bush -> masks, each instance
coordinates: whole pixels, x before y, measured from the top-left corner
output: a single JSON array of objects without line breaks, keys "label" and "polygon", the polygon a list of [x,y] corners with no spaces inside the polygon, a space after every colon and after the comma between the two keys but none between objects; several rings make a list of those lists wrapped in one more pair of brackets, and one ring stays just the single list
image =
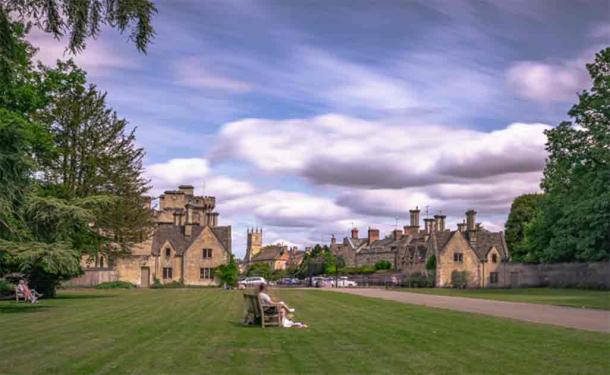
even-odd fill
[{"label": "bush", "polygon": [[421,272],[415,272],[417,273],[412,273],[407,276],[405,282],[406,286],[415,288],[419,288],[434,287],[434,278],[425,273]]},{"label": "bush", "polygon": [[96,289],[131,289],[137,287],[133,284],[128,282],[120,281],[113,281],[109,282],[105,282],[101,283],[96,286]]},{"label": "bush", "polygon": [[469,272],[467,271],[453,271],[451,275],[451,281],[452,287],[457,288],[465,288],[468,284],[469,276]]},{"label": "bush", "polygon": [[0,278],[0,296],[5,296],[14,294],[15,288],[15,286],[7,281],[5,280],[1,280]]},{"label": "bush", "polygon": [[183,288],[184,286],[183,282],[177,281],[173,281],[168,283],[162,284],[160,283],[158,279],[156,279],[154,284],[150,287],[155,289],[174,288]]},{"label": "bush", "polygon": [[432,255],[427,261],[425,266],[426,270],[431,271],[435,271],[436,269],[436,259],[435,255]]},{"label": "bush", "polygon": [[345,273],[350,275],[359,274],[371,274],[377,271],[376,270],[375,268],[370,266],[362,266],[360,267],[354,267],[344,268],[341,273]]},{"label": "bush", "polygon": [[378,261],[374,266],[376,270],[388,270],[392,268],[392,263],[386,260],[381,260],[383,261]]}]

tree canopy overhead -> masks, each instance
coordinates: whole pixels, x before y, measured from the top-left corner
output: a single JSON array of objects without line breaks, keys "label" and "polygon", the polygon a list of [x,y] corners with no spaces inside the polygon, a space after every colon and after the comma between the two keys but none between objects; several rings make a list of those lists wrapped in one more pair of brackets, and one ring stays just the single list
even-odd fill
[{"label": "tree canopy overhead", "polygon": [[[101,29],[105,25],[118,29],[122,33],[129,31],[129,37],[135,44],[139,51],[145,52],[155,34],[152,24],[152,16],[158,12],[151,0],[8,0],[3,0],[1,5],[10,16],[21,22],[30,22],[35,26],[59,39],[63,37],[68,37],[68,49],[74,53],[82,51],[86,46],[87,39],[97,37]],[[0,33],[3,33],[2,22],[0,18]],[[0,38],[4,39],[2,34]]]}]

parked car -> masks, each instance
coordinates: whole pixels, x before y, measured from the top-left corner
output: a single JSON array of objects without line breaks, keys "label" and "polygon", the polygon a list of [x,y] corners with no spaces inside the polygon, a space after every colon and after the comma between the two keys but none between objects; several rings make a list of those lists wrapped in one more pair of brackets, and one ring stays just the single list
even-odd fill
[{"label": "parked car", "polygon": [[349,280],[347,276],[343,276],[338,278],[338,280],[332,279],[331,284],[334,287],[357,287],[357,283],[353,280]]},{"label": "parked car", "polygon": [[239,286],[248,287],[252,287],[257,286],[261,284],[267,284],[267,281],[262,277],[248,277],[238,282]]},{"label": "parked car", "polygon": [[297,285],[299,282],[299,280],[294,278],[283,278],[277,281],[278,286],[279,285]]},{"label": "parked car", "polygon": [[331,285],[331,279],[327,277],[316,276],[311,279],[311,286],[316,287],[330,287]]}]

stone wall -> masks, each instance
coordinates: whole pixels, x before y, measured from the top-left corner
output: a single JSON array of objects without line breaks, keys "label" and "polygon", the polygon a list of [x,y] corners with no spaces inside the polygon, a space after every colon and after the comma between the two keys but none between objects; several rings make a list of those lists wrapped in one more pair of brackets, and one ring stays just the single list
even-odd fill
[{"label": "stone wall", "polygon": [[377,262],[382,261],[388,261],[392,264],[392,268],[395,269],[397,262],[397,251],[363,251],[356,254],[355,259],[355,263],[356,267],[369,266],[373,267]]},{"label": "stone wall", "polygon": [[117,272],[113,269],[84,269],[84,274],[76,278],[67,281],[61,284],[66,287],[92,287],[104,282],[118,281]]},{"label": "stone wall", "polygon": [[557,287],[603,288],[610,289],[610,262],[597,262],[595,263],[567,263],[543,264],[506,263],[500,276],[502,286],[509,287],[540,287],[544,286]]}]

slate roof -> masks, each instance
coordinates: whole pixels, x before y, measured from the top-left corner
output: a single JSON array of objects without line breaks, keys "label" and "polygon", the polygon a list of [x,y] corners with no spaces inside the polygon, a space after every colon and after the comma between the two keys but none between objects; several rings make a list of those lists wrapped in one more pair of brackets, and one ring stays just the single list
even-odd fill
[{"label": "slate roof", "polygon": [[[192,236],[185,236],[183,226],[179,226],[171,224],[159,224],[154,232],[151,251],[152,255],[156,256],[160,254],[161,248],[168,240],[175,250],[177,255],[183,255],[184,253],[192,243],[200,234],[204,227],[199,225],[192,225]],[[223,226],[221,227],[212,227],[211,230],[227,251],[230,251],[231,247],[231,226]]]},{"label": "slate roof", "polygon": [[505,258],[508,257],[508,252],[506,248],[506,244],[504,239],[503,232],[491,232],[484,230],[478,230],[476,236],[476,242],[471,245],[480,259],[485,259],[490,249],[495,246],[500,254],[501,258]]}]

